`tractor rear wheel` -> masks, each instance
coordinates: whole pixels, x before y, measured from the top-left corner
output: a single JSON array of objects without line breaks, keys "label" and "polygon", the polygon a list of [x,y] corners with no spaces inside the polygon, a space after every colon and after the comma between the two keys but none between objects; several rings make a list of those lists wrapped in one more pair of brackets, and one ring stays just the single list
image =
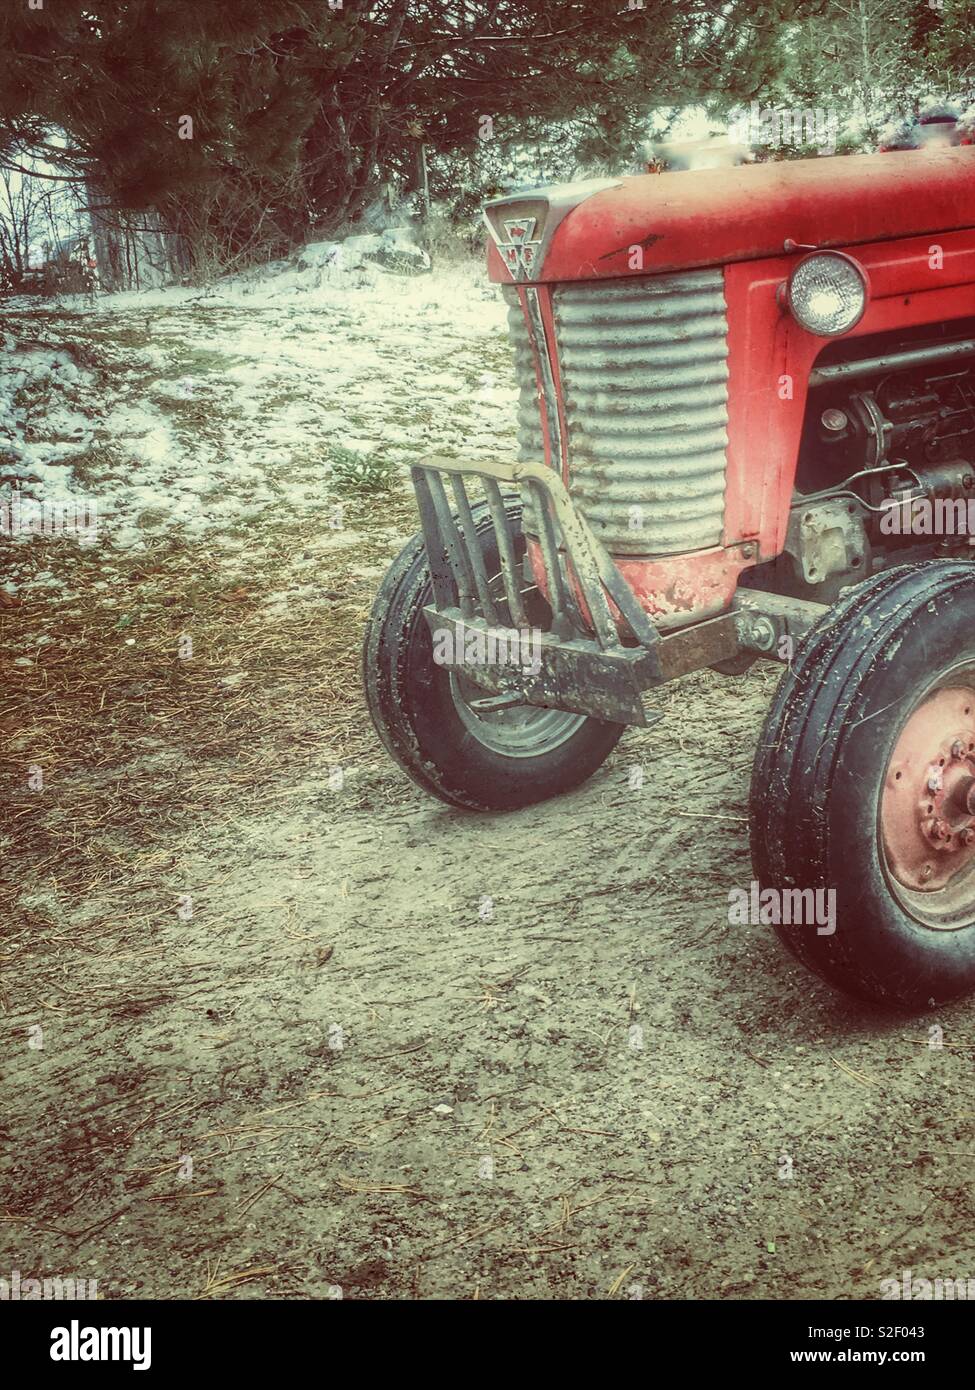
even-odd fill
[{"label": "tractor rear wheel", "polygon": [[[962,562],[935,561],[889,570],[849,591],[808,635],[778,689],[761,736],[751,787],[751,845],[754,870],[777,932],[797,957],[833,984],[859,997],[911,1009],[975,990],[975,566]],[[814,914],[792,911],[815,902],[821,909]]]}]

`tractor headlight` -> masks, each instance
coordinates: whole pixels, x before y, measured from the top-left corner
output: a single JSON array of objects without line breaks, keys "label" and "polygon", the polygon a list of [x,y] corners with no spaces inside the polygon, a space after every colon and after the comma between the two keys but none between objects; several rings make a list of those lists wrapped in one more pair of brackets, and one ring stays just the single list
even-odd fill
[{"label": "tractor headlight", "polygon": [[793,316],[808,331],[819,336],[831,337],[847,332],[860,320],[866,308],[868,289],[866,273],[856,260],[843,253],[823,251],[810,254],[796,264],[787,282],[786,299]]}]

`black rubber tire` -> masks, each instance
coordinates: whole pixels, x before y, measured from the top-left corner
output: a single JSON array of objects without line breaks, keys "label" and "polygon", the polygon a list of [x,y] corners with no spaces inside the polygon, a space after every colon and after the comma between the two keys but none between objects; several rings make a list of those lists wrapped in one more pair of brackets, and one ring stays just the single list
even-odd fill
[{"label": "black rubber tire", "polygon": [[761,735],[751,786],[751,852],[755,875],[762,888],[836,889],[836,930],[821,936],[814,925],[775,926],[778,934],[801,961],[845,992],[889,1006],[911,1008],[944,1001],[975,989],[975,913],[955,930],[932,929],[910,914],[891,890],[884,872],[877,813],[890,758],[904,723],[939,676],[961,663],[975,660],[975,567],[966,562],[932,561],[888,570],[848,591],[807,636],[780,683]]},{"label": "black rubber tire", "polygon": [[[457,713],[447,670],[433,661],[432,637],[421,608],[432,601],[432,584],[421,534],[407,545],[391,566],[378,592],[366,631],[363,650],[363,676],[369,711],[384,746],[399,765],[424,790],[453,805],[480,811],[512,810],[548,799],[578,786],[601,766],[623,733],[624,725],[588,718],[564,743],[536,757],[507,757],[479,742]],[[486,506],[473,507],[475,526],[489,574],[501,570],[497,547]],[[524,551],[520,502],[506,498],[506,512],[511,521],[517,559]]]}]

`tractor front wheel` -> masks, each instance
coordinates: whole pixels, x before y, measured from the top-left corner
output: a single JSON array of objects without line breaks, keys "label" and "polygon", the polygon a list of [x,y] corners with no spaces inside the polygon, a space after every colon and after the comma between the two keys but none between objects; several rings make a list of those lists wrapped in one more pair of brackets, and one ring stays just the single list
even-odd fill
[{"label": "tractor front wheel", "polygon": [[760,740],[751,789],[753,866],[770,919],[792,952],[829,982],[859,997],[911,1009],[975,990],[975,566],[937,560],[890,570],[848,591],[809,635],[780,684]]},{"label": "tractor front wheel", "polygon": [[[366,634],[363,653],[364,684],[372,720],[388,752],[420,787],[451,804],[477,810],[511,810],[558,795],[580,784],[602,764],[619,739],[625,726],[557,709],[520,704],[503,707],[462,676],[434,662],[432,635],[422,609],[433,601],[432,582],[422,536],[417,536],[405,547],[388,572],[376,598]],[[498,604],[503,603],[503,580],[496,539],[486,507],[473,507],[476,534]],[[525,585],[521,599],[531,624],[544,629],[551,619],[547,603],[534,585]],[[518,562],[525,552],[520,503],[511,498],[505,503]]]}]

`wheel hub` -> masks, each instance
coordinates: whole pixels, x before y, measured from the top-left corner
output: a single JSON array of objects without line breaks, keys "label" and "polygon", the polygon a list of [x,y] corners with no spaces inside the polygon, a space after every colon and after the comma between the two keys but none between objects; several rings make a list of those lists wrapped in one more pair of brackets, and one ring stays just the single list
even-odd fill
[{"label": "wheel hub", "polygon": [[975,688],[953,686],[935,690],[910,716],[900,735],[887,769],[881,808],[881,825],[888,866],[898,882],[912,891],[939,892],[975,861]]},{"label": "wheel hub", "polygon": [[586,716],[558,709],[530,705],[520,702],[485,700],[483,691],[460,675],[451,672],[451,690],[456,710],[462,721],[482,745],[508,757],[536,758],[558,748],[585,723]]}]

